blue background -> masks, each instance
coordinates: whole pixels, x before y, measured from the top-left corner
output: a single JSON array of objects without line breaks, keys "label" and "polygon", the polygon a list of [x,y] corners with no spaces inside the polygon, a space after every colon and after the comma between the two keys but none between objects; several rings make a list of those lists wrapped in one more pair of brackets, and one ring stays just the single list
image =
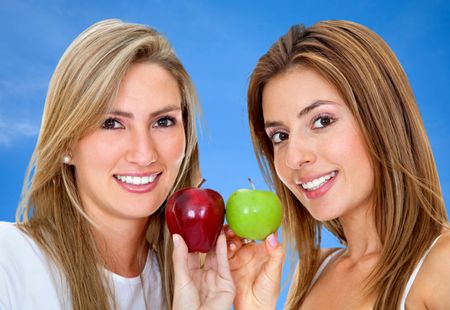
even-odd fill
[{"label": "blue background", "polygon": [[[280,35],[284,34],[292,24],[303,23],[307,26],[324,19],[346,19],[364,24],[382,36],[396,53],[410,80],[420,108],[436,159],[447,209],[450,198],[449,144],[450,120],[450,6],[447,1],[364,1],[249,1],[114,1],[20,1],[0,0],[0,220],[13,221],[22,186],[25,170],[36,142],[49,79],[59,59],[67,47],[78,34],[93,23],[106,18],[119,18],[125,21],[146,24],[154,27],[168,37],[195,83],[203,108],[205,124],[200,139],[200,152],[203,175],[208,180],[205,186],[216,189],[226,198],[237,188],[248,187],[247,177],[251,177],[258,189],[267,188],[260,174],[251,145],[246,112],[246,91],[250,74],[258,59]],[[337,241],[325,231],[323,247],[337,246]],[[284,288],[277,307],[281,309],[286,297],[286,288]],[[288,258],[283,275],[286,280],[291,262]]]}]

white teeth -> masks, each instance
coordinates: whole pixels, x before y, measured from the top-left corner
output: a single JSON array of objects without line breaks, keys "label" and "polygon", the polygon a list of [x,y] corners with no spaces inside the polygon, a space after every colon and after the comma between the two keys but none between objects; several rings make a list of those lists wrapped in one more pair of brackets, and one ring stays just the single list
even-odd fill
[{"label": "white teeth", "polygon": [[154,182],[154,181],[158,175],[159,174],[153,174],[153,175],[141,177],[135,176],[129,176],[115,175],[116,178],[122,182],[129,184],[136,185],[143,185]]},{"label": "white teeth", "polygon": [[334,171],[329,174],[313,180],[306,183],[302,183],[301,186],[305,189],[310,191],[315,190],[321,187],[327,181],[333,177],[337,176],[336,175],[336,172]]}]

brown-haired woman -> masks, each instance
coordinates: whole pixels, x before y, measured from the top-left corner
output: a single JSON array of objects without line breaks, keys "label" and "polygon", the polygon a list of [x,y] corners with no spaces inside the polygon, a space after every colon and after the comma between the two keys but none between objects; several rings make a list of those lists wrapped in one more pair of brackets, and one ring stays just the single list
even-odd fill
[{"label": "brown-haired woman", "polygon": [[25,184],[23,200],[19,209],[17,223],[0,223],[0,309],[186,309],[201,308],[230,309],[234,296],[234,287],[228,267],[225,236],[218,237],[217,252],[212,251],[206,258],[205,269],[198,268],[198,258],[188,252],[183,240],[175,234],[173,241],[165,225],[164,204],[169,194],[180,188],[197,185],[200,177],[195,119],[199,106],[191,80],[165,37],[147,26],[127,23],[117,20],[106,20],[94,24],[78,36],[65,52],[52,77],[45,106],[40,134]]},{"label": "brown-haired woman", "polygon": [[[284,205],[283,237],[300,256],[286,304],[287,309],[450,309],[450,233],[438,176],[430,145],[408,80],[395,55],[381,38],[366,27],[347,21],[324,21],[307,28],[295,25],[262,56],[252,74],[248,92],[248,113],[254,148],[261,168],[268,182],[274,186]],[[244,245],[230,233],[230,260],[234,278],[246,279],[241,286],[237,281],[236,309],[264,308],[263,302],[273,302],[274,297],[263,293],[279,285],[280,274],[264,270],[253,274],[243,269],[256,265],[248,262],[270,256],[263,245]],[[345,247],[339,249],[320,249],[320,234],[322,225],[328,228]]]}]

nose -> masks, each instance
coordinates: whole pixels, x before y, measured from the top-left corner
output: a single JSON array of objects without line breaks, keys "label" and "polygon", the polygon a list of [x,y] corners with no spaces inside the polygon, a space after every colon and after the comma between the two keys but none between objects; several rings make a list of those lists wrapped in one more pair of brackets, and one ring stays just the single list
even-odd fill
[{"label": "nose", "polygon": [[144,167],[148,166],[157,160],[158,156],[157,148],[155,143],[148,129],[144,129],[142,130],[136,130],[132,132],[129,143],[128,148],[126,155],[126,160],[131,163]]},{"label": "nose", "polygon": [[287,147],[286,156],[285,161],[286,159],[286,164],[289,168],[293,169],[297,169],[301,168],[306,165],[311,164],[316,160],[316,155],[314,150],[314,146],[312,142],[307,140],[308,139],[301,138],[291,134],[289,138]]}]

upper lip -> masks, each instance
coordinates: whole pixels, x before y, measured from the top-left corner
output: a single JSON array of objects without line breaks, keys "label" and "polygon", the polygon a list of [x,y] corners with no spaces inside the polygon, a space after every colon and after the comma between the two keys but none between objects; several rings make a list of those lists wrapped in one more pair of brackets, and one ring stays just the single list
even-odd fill
[{"label": "upper lip", "polygon": [[298,184],[304,184],[312,181],[321,177],[327,176],[333,172],[337,172],[336,170],[332,170],[325,173],[316,174],[312,174],[304,176],[302,176],[298,178],[296,178],[295,183]]},{"label": "upper lip", "polygon": [[131,176],[142,177],[151,176],[157,174],[159,174],[158,175],[162,173],[161,171],[157,171],[153,172],[130,172],[118,173],[114,173],[114,175],[127,176]]}]

